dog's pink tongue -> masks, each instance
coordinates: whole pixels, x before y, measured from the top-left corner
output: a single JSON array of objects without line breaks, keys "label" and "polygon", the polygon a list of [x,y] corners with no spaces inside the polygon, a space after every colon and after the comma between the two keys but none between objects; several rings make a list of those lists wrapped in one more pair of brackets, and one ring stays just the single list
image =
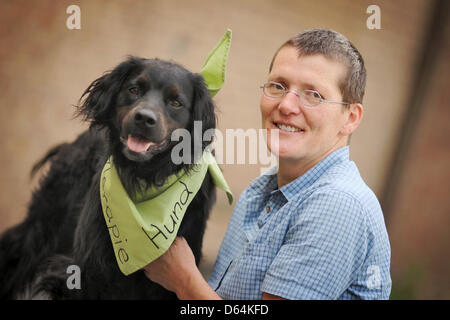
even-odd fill
[{"label": "dog's pink tongue", "polygon": [[147,150],[151,144],[151,142],[135,136],[129,135],[127,141],[127,147],[131,150],[138,153],[147,151]]}]

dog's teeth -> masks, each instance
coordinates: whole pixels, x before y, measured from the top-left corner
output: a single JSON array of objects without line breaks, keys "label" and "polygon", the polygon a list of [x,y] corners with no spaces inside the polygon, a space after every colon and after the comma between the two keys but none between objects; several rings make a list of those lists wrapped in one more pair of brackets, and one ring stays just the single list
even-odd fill
[{"label": "dog's teeth", "polygon": [[151,147],[153,146],[156,145],[156,143],[150,142],[148,145],[147,149],[146,150],[147,152],[150,148]]}]

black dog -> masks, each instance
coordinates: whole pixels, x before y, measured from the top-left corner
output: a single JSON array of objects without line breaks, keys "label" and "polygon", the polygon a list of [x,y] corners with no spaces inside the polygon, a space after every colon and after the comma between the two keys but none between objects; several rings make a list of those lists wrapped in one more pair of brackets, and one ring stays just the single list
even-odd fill
[{"label": "black dog", "polygon": [[[73,143],[61,145],[53,149],[32,169],[34,173],[47,162],[51,163],[48,173],[41,179],[39,189],[34,192],[27,217],[22,223],[4,232],[0,239],[0,299],[30,298],[75,299],[173,299],[175,295],[147,279],[141,270],[125,277],[119,270],[102,212],[99,193],[100,173],[107,159],[112,154],[123,185],[130,195],[138,191],[140,178],[152,185],[162,185],[171,174],[192,168],[190,164],[174,164],[171,160],[171,149],[177,143],[171,141],[171,133],[178,127],[193,131],[193,121],[202,121],[202,131],[215,128],[216,122],[214,106],[201,75],[192,73],[177,64],[156,59],[130,57],[110,72],[94,81],[81,96],[77,113],[91,122],[90,129],[78,137]],[[177,235],[185,236],[199,263],[206,221],[215,199],[215,188],[211,177],[208,173],[201,188],[187,210]],[[66,283],[68,277],[67,270],[69,265],[78,265],[81,271],[81,289],[69,290]],[[203,150],[208,143],[201,141]]]}]

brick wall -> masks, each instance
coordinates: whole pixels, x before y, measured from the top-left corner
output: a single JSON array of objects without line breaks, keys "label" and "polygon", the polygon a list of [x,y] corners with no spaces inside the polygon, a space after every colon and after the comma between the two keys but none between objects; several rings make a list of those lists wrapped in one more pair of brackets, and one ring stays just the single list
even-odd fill
[{"label": "brick wall", "polygon": [[[356,161],[365,180],[379,197],[388,178],[387,172],[394,153],[400,124],[406,110],[417,56],[424,39],[425,26],[428,22],[431,2],[420,0],[382,1],[287,1],[228,0],[224,1],[183,1],[167,0],[126,2],[122,1],[33,1],[4,2],[0,11],[0,83],[2,90],[0,97],[0,218],[0,231],[22,220],[32,191],[38,181],[29,179],[30,168],[48,148],[63,141],[71,141],[87,126],[72,118],[75,103],[91,81],[120,62],[127,54],[172,59],[192,70],[199,70],[207,54],[227,28],[233,29],[233,41],[228,67],[226,84],[217,97],[219,128],[260,128],[259,101],[261,93],[259,87],[266,79],[268,66],[274,52],[286,39],[304,29],[319,27],[331,28],[344,34],[356,45],[365,59],[368,75],[363,123],[352,138],[352,159]],[[220,196],[209,223],[205,243],[204,273],[209,272],[231,213],[224,196]],[[224,165],[225,174],[236,197],[260,171],[259,165]],[[393,218],[392,236],[393,246],[399,254],[392,262],[400,266],[403,256],[399,248],[413,236],[410,229],[398,229]],[[82,30],[67,30],[65,7],[77,3],[81,8]],[[366,29],[367,8],[372,3],[381,7],[381,30]],[[438,216],[430,228],[436,228],[441,220]],[[443,83],[448,83],[447,76],[443,75]],[[432,241],[429,246],[440,250]]]}]

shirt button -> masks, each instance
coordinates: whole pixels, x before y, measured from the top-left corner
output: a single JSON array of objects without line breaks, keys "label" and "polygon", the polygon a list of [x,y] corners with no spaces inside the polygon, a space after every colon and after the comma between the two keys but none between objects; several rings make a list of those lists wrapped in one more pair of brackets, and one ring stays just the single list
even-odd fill
[{"label": "shirt button", "polygon": [[266,206],[266,212],[269,213],[271,209],[270,206]]}]

